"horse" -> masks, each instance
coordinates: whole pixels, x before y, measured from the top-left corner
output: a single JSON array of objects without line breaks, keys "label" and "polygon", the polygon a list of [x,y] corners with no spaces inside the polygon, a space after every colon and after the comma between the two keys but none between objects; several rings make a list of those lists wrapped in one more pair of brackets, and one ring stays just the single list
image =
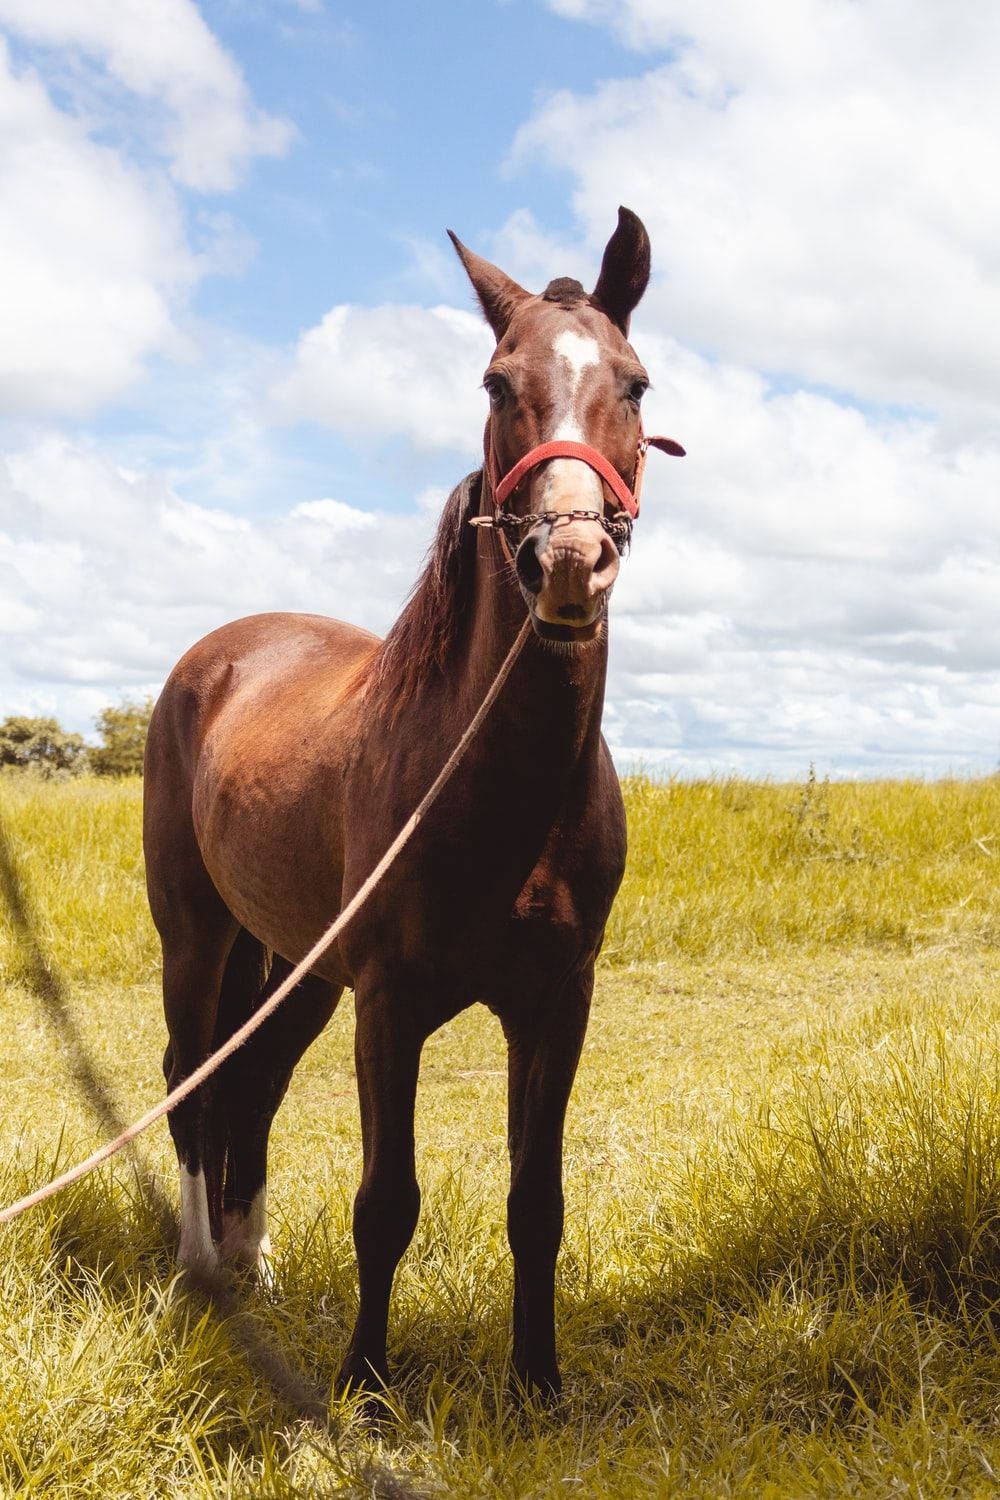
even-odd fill
[{"label": "horse", "polygon": [[421,1199],[414,1164],[414,1107],[422,1045],[437,1028],[477,1001],[499,1017],[508,1050],[509,1241],[514,1263],[512,1381],[523,1394],[549,1400],[559,1393],[553,1286],[563,1227],[562,1142],[565,1114],[587,1024],[597,955],[626,860],[623,794],[601,728],[607,664],[607,605],[633,514],[643,440],[639,406],[649,378],[628,341],[629,318],[648,284],[651,247],[641,220],[622,207],[592,294],[567,277],[535,295],[450,235],[497,343],[483,380],[489,403],[482,468],[462,480],[447,498],[424,570],[386,639],[319,614],[265,613],[222,626],[188,650],[169,676],[151,718],[145,757],[144,842],[149,902],[162,947],[167,1087],[178,1085],[271,994],[361,884],[418,802],[478,706],[527,618],[533,627],[489,715],[433,809],[349,926],[250,1041],[168,1117],[180,1169],[180,1266],[204,1275],[229,1260],[263,1272],[269,1252],[265,1211],[268,1133],[295,1066],[352,987],[364,1171],[352,1210],[360,1305],[336,1386],[375,1391],[388,1383],[386,1340],[392,1279],[416,1226]]}]

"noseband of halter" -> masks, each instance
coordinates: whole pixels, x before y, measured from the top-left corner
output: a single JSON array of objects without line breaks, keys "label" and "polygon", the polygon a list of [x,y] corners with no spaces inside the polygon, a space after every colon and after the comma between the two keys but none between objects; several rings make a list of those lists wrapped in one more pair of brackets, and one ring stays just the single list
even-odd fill
[{"label": "noseband of halter", "polygon": [[[639,508],[638,487],[630,489],[618,472],[604,456],[587,444],[571,441],[554,440],[536,446],[521,458],[494,487],[494,498],[497,508],[501,509],[509,495],[515,491],[524,477],[533,469],[543,463],[556,458],[579,459],[593,469],[611,489],[622,508],[633,519],[637,518]],[[636,469],[633,484],[640,478],[639,465],[648,445],[644,438],[640,438],[637,452]]]},{"label": "noseband of halter", "polygon": [[[497,466],[491,431],[488,446],[488,468],[495,509],[493,516],[481,515],[469,518],[471,525],[496,528],[506,551],[506,531],[543,522],[572,519],[596,520],[611,537],[620,553],[624,552],[630,540],[633,521],[638,517],[641,486],[647,452],[651,443],[671,442],[665,439],[646,438],[640,427],[631,488],[606,457],[588,444],[565,440],[555,440],[540,444],[531,449],[501,478],[497,478]],[[621,508],[610,516],[590,510],[533,513],[520,516],[504,508],[505,503],[531,471],[540,465],[556,458],[575,459],[587,464],[612,491]],[[671,451],[676,451],[677,445],[671,443]]]}]

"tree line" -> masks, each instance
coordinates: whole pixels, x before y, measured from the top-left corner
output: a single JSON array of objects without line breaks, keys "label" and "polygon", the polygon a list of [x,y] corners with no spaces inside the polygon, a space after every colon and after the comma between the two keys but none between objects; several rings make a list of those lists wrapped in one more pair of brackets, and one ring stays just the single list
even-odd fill
[{"label": "tree line", "polygon": [[0,767],[61,779],[86,773],[118,777],[142,774],[145,741],[154,700],[148,697],[140,701],[125,699],[119,704],[106,706],[96,717],[95,723],[101,744],[89,746],[81,735],[65,731],[54,717],[7,716],[0,723]]}]

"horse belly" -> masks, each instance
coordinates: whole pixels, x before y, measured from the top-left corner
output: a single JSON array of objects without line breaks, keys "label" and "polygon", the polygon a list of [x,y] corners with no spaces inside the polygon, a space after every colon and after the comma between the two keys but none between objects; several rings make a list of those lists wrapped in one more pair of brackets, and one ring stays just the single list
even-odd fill
[{"label": "horse belly", "polygon": [[[326,798],[319,797],[307,762],[267,766],[248,776],[244,764],[239,771],[219,764],[207,767],[196,783],[193,809],[196,835],[208,873],[233,916],[259,940],[294,964],[303,956],[339,912],[343,878],[342,854],[334,832],[339,827],[339,810],[328,783]],[[349,981],[335,945],[317,971],[341,985]]]}]

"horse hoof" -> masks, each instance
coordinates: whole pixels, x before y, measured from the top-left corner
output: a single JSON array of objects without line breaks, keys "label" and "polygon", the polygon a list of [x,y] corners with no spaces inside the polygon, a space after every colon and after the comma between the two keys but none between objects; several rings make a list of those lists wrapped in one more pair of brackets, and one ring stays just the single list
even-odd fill
[{"label": "horse hoof", "polygon": [[344,1360],[336,1379],[334,1388],[338,1395],[343,1396],[363,1394],[370,1397],[378,1397],[387,1389],[389,1382],[388,1369],[386,1365],[376,1366],[371,1362],[350,1354]]},{"label": "horse hoof", "polygon": [[266,1225],[266,1193],[263,1188],[255,1197],[248,1210],[242,1212],[229,1209],[224,1212],[219,1248],[222,1259],[229,1262],[255,1280],[257,1284],[268,1290],[273,1286],[274,1276],[271,1261],[271,1245]]},{"label": "horse hoof", "polygon": [[543,1372],[527,1370],[523,1371],[512,1370],[508,1384],[510,1397],[518,1407],[531,1406],[548,1410],[555,1408],[560,1402],[562,1394],[562,1385],[561,1378],[557,1370]]},{"label": "horse hoof", "polygon": [[178,1255],[178,1266],[183,1286],[196,1292],[214,1296],[224,1287],[226,1280],[223,1264],[217,1254],[213,1257],[205,1255],[183,1258]]},{"label": "horse hoof", "polygon": [[242,1240],[228,1240],[225,1236],[220,1247],[222,1261],[253,1285],[266,1292],[273,1292],[275,1284],[275,1269],[269,1239],[265,1239],[259,1243],[248,1243]]},{"label": "horse hoof", "polygon": [[200,1242],[194,1245],[186,1244],[183,1237],[177,1253],[177,1269],[194,1279],[209,1279],[217,1274],[221,1267],[221,1260],[215,1244],[211,1242],[206,1243]]}]

